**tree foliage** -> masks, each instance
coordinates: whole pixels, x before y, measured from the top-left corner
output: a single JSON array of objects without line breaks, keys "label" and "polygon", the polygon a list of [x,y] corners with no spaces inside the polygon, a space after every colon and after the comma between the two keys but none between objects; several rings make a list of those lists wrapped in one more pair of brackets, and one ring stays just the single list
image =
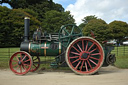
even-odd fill
[{"label": "tree foliage", "polygon": [[24,31],[24,18],[25,16],[29,16],[31,19],[30,31],[34,32],[33,31],[40,25],[40,20],[39,22],[36,18],[29,14],[24,11],[25,10],[19,9],[11,9],[13,10],[6,8],[8,7],[1,7],[0,5],[0,38],[1,36],[0,41],[0,47],[5,46],[12,46],[10,45],[15,46],[19,46],[20,43],[22,39],[20,38],[23,37]]},{"label": "tree foliage", "polygon": [[109,37],[110,37],[119,41],[120,42],[124,40],[126,36],[127,38],[128,34],[128,24],[126,22],[120,21],[114,21],[110,23],[109,26],[109,34],[110,32]]},{"label": "tree foliage", "polygon": [[102,41],[107,40],[108,36],[107,38],[108,34],[108,27],[107,23],[103,20],[99,19],[92,19],[94,20],[90,20],[88,23],[88,25],[87,23],[83,30],[83,34],[86,36],[90,35],[90,32],[93,31],[95,35],[97,40],[101,42]]},{"label": "tree foliage", "polygon": [[83,27],[84,27],[83,30],[84,35],[90,35],[90,32],[93,31],[95,35],[97,40],[102,41],[107,40],[111,40],[115,39],[119,41],[119,42],[123,42],[121,41],[125,40],[126,37],[128,37],[128,24],[126,22],[120,21],[114,21],[108,24],[103,20],[96,18],[98,17],[92,16],[86,16],[82,21],[84,22],[79,25]]},{"label": "tree foliage", "polygon": [[82,19],[83,24],[82,22],[79,26],[80,28],[84,28],[86,25],[86,23],[87,25],[89,21],[95,19],[96,19],[98,18],[94,15],[89,15],[91,16],[87,16]]},{"label": "tree foliage", "polygon": [[52,32],[53,34],[53,32],[57,33],[62,25],[69,24],[74,24],[75,19],[74,21],[73,16],[71,16],[69,11],[64,12],[60,12],[53,10],[51,11],[46,12],[44,18],[45,18],[43,22],[43,30],[45,30],[51,33]]},{"label": "tree foliage", "polygon": [[32,5],[30,5],[29,4],[28,9],[31,9],[37,13],[38,15],[37,19],[42,22],[44,19],[45,13],[52,10],[55,10],[59,12],[64,12],[64,7],[63,9],[62,5],[53,3],[54,2],[50,2],[47,0],[43,1],[45,2],[36,3]]},{"label": "tree foliage", "polygon": [[64,7],[63,9],[62,5],[58,4],[56,4],[51,0],[2,0],[1,4],[2,3],[7,3],[14,9],[23,8],[21,9],[26,9],[27,8],[32,10],[36,12],[37,14],[38,12],[38,18],[41,22],[42,20],[43,19],[45,18],[43,17],[45,13],[46,12],[51,10],[55,10],[60,12],[64,12]]},{"label": "tree foliage", "polygon": [[[49,1],[47,0],[1,0],[1,3],[8,3],[11,7],[15,9],[20,8],[28,8],[29,5],[32,5],[36,3],[40,3],[45,1]],[[50,0],[50,1],[51,1],[52,0]]]}]

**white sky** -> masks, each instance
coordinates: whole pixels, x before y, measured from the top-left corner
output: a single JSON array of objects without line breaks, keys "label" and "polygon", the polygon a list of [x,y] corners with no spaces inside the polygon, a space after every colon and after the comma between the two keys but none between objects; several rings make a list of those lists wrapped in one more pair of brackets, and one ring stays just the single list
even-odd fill
[{"label": "white sky", "polygon": [[104,20],[108,23],[113,22],[111,21],[118,20],[123,21],[128,23],[128,0],[53,0],[53,1],[62,5],[67,11],[69,10],[74,17],[76,21],[76,22],[78,26],[81,22],[82,24],[82,20],[80,20],[87,16],[91,15],[95,15],[99,18],[103,19]]}]

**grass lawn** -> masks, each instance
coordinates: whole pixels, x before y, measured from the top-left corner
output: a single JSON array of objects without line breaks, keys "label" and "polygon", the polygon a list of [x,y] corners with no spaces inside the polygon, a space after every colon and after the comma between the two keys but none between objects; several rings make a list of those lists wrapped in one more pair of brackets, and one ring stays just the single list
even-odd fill
[{"label": "grass lawn", "polygon": [[0,48],[0,57],[9,57],[10,54],[10,57],[13,53],[20,50],[20,48]]},{"label": "grass lawn", "polygon": [[117,56],[116,59],[115,65],[116,67],[125,69],[126,67],[128,70],[128,56]]},{"label": "grass lawn", "polygon": [[19,48],[0,48],[0,68],[4,69],[5,68],[9,68],[8,63],[11,56],[14,52],[19,51]]},{"label": "grass lawn", "polygon": [[116,59],[115,66],[119,68],[127,68],[128,70],[128,46],[120,46],[117,48],[116,46],[115,48],[111,53],[115,54],[116,55]]},{"label": "grass lawn", "polygon": [[118,46],[120,47],[115,47],[113,51],[112,52],[112,53],[116,54],[116,56],[121,56],[119,57],[124,56],[128,56],[128,46]]},{"label": "grass lawn", "polygon": [[[125,50],[126,51],[127,51],[127,52],[125,52],[125,55],[124,54],[123,49],[124,47],[121,47],[121,45],[118,49],[118,54],[115,52],[117,52],[117,48],[115,46],[115,49],[111,52],[116,54],[116,59],[115,66],[119,68],[127,68],[128,70],[128,45],[127,47],[126,45]],[[0,48],[0,69],[2,69],[9,68],[8,63],[11,55],[16,52],[20,50],[20,48],[9,48],[11,49],[5,48]],[[42,65],[39,67],[44,67],[48,69],[50,68],[50,63],[46,64],[48,63],[44,64],[40,64]],[[51,57],[40,57],[41,59],[41,61],[52,59],[54,59],[54,57],[49,58]],[[62,69],[64,69],[63,67]],[[9,52],[11,53],[8,53]]]}]

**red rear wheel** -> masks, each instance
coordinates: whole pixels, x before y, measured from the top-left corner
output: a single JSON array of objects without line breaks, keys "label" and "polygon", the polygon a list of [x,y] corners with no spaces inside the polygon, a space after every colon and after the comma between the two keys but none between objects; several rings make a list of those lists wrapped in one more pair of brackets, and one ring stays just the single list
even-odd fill
[{"label": "red rear wheel", "polygon": [[90,37],[80,37],[76,39],[71,42],[68,47],[66,51],[66,61],[68,65],[75,73],[80,74],[93,74],[98,71],[98,69],[102,66],[104,59],[104,52],[102,47],[98,41]]},{"label": "red rear wheel", "polygon": [[9,64],[10,68],[15,74],[19,75],[23,75],[27,73],[28,71],[29,73],[29,69],[30,70],[32,65],[32,61],[31,57],[28,53],[23,51],[20,51],[15,53],[11,56]]},{"label": "red rear wheel", "polygon": [[30,72],[34,72],[35,71],[39,68],[40,64],[40,60],[39,56],[32,56],[33,64],[30,70]]}]

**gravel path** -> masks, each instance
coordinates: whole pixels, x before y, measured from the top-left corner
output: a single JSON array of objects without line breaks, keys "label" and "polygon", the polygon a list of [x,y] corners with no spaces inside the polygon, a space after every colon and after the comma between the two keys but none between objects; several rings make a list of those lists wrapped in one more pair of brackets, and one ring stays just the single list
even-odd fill
[{"label": "gravel path", "polygon": [[9,69],[7,70],[0,70],[0,85],[128,85],[128,69],[119,69],[112,66],[108,66],[110,67],[104,67],[103,69],[103,67],[99,70],[99,74],[93,75],[76,75],[75,73],[71,72],[41,72],[40,74],[36,72],[34,73],[30,73],[30,72],[27,74],[23,76],[19,76],[12,73]]}]

